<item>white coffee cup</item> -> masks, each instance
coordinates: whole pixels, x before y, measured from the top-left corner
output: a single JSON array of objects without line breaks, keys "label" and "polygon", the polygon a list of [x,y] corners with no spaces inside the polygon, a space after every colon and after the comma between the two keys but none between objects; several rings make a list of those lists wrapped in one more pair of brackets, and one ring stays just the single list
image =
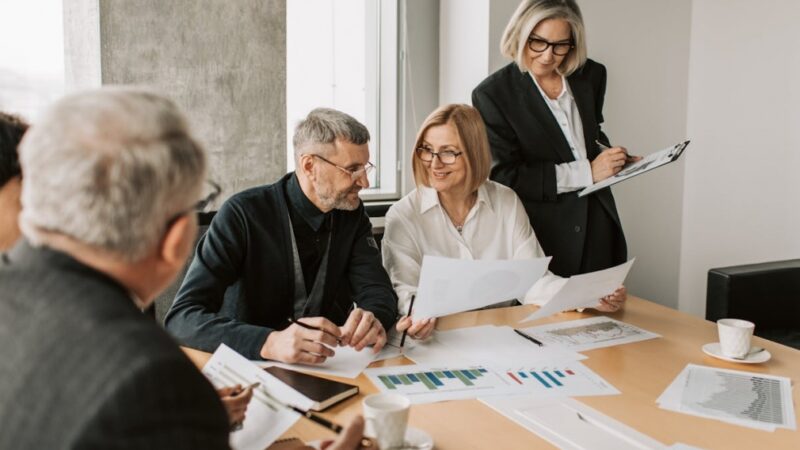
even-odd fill
[{"label": "white coffee cup", "polygon": [[407,397],[397,394],[381,393],[367,396],[363,401],[363,414],[366,422],[365,435],[375,439],[380,447],[384,449],[402,446],[404,442],[410,406],[410,401]]},{"label": "white coffee cup", "polygon": [[755,325],[751,322],[745,320],[726,318],[717,321],[721,352],[726,356],[734,358],[742,358],[746,356],[750,350],[751,346],[751,340],[754,330]]}]

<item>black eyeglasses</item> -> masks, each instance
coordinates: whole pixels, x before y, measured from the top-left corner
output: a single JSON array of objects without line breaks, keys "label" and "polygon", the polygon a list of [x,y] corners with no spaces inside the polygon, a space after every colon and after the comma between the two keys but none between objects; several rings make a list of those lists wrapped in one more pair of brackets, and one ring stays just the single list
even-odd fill
[{"label": "black eyeglasses", "polygon": [[368,176],[371,171],[375,168],[374,163],[368,162],[362,167],[358,169],[351,169],[340,166],[334,163],[319,155],[315,154],[311,154],[311,156],[319,159],[335,167],[350,176],[352,181],[354,182],[360,179],[364,176]]},{"label": "black eyeglasses", "polygon": [[527,43],[530,50],[537,53],[543,53],[550,47],[552,47],[553,54],[559,56],[565,56],[575,47],[573,41],[561,42],[550,42],[546,40],[534,37],[529,37]]},{"label": "black eyeglasses", "polygon": [[432,162],[435,157],[438,157],[441,163],[446,165],[450,165],[455,163],[458,156],[459,156],[464,152],[460,151],[450,150],[445,150],[438,152],[434,152],[430,147],[421,146],[415,149],[418,158],[425,162]]},{"label": "black eyeglasses", "polygon": [[211,192],[208,194],[194,205],[194,210],[197,212],[204,212],[207,206],[214,202],[218,198],[221,193],[222,189],[216,182],[207,179],[206,184],[211,187]]},{"label": "black eyeglasses", "polygon": [[211,188],[211,192],[202,199],[193,205],[191,209],[184,210],[171,217],[167,222],[167,230],[181,217],[189,214],[193,212],[204,212],[204,210],[218,198],[222,190],[220,186],[215,182],[210,180],[206,180],[205,184]]}]

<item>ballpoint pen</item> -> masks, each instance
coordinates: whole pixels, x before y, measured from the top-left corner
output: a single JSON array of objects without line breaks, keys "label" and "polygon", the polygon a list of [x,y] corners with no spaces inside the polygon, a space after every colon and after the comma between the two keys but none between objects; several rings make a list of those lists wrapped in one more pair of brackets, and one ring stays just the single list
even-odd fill
[{"label": "ballpoint pen", "polygon": [[292,318],[293,317],[288,317],[287,319],[290,324],[295,324],[303,328],[317,331],[321,331],[334,337],[339,345],[341,343],[341,339],[322,329],[315,326],[310,325],[300,321]]},{"label": "ballpoint pen", "polygon": [[[415,295],[412,295],[407,314],[407,316],[410,316],[414,303],[415,299]],[[400,348],[403,349],[405,340],[406,338],[408,329],[407,329],[403,332],[400,343]]]},{"label": "ballpoint pen", "polygon": [[[609,144],[604,143],[599,140],[595,140],[595,143],[599,146],[601,150],[606,150],[611,148],[613,147]],[[626,158],[626,162],[630,162],[636,158],[637,157],[630,155],[626,150],[625,152]]]},{"label": "ballpoint pen", "polygon": [[[267,397],[270,402],[291,410],[312,421],[338,434],[344,430],[344,427],[311,412],[290,404],[284,403],[269,393],[263,386],[259,391]],[[363,436],[360,444],[362,448],[374,448],[376,443],[372,440]]]},{"label": "ballpoint pen", "polygon": [[[260,386],[260,382],[255,382],[245,387],[231,393],[229,397],[236,397],[240,395],[249,389],[255,389]],[[243,421],[239,421],[231,424],[231,431],[240,431],[243,427]]]},{"label": "ballpoint pen", "polygon": [[526,339],[534,343],[539,346],[543,346],[543,343],[531,336],[517,329],[513,329],[513,331],[525,339]]}]

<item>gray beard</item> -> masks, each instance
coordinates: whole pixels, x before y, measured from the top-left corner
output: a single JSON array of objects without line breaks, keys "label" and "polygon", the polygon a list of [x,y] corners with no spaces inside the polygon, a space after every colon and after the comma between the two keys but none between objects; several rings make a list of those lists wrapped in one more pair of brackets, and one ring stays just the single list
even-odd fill
[{"label": "gray beard", "polygon": [[351,192],[350,190],[337,193],[318,189],[317,194],[320,201],[327,209],[335,209],[351,211],[358,208],[360,201],[358,197],[352,201],[347,198],[348,194]]}]

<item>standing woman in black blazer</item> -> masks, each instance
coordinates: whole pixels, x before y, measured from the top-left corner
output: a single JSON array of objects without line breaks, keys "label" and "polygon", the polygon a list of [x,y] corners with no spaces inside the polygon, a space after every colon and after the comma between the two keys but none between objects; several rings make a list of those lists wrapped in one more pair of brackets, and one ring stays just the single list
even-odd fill
[{"label": "standing woman in black blazer", "polygon": [[[624,148],[611,146],[600,126],[603,121],[602,110],[606,85],[606,72],[604,66],[587,58],[584,23],[578,6],[573,0],[524,0],[510,19],[501,41],[501,52],[514,61],[486,78],[472,93],[472,100],[486,124],[493,157],[491,179],[511,187],[520,197],[545,253],[554,257],[549,269],[557,275],[568,276],[607,268],[627,260],[626,242],[611,190],[606,189],[580,199],[576,194],[579,190],[618,173],[626,162],[638,159],[628,156]],[[615,297],[624,299],[625,293],[622,287]]]}]

